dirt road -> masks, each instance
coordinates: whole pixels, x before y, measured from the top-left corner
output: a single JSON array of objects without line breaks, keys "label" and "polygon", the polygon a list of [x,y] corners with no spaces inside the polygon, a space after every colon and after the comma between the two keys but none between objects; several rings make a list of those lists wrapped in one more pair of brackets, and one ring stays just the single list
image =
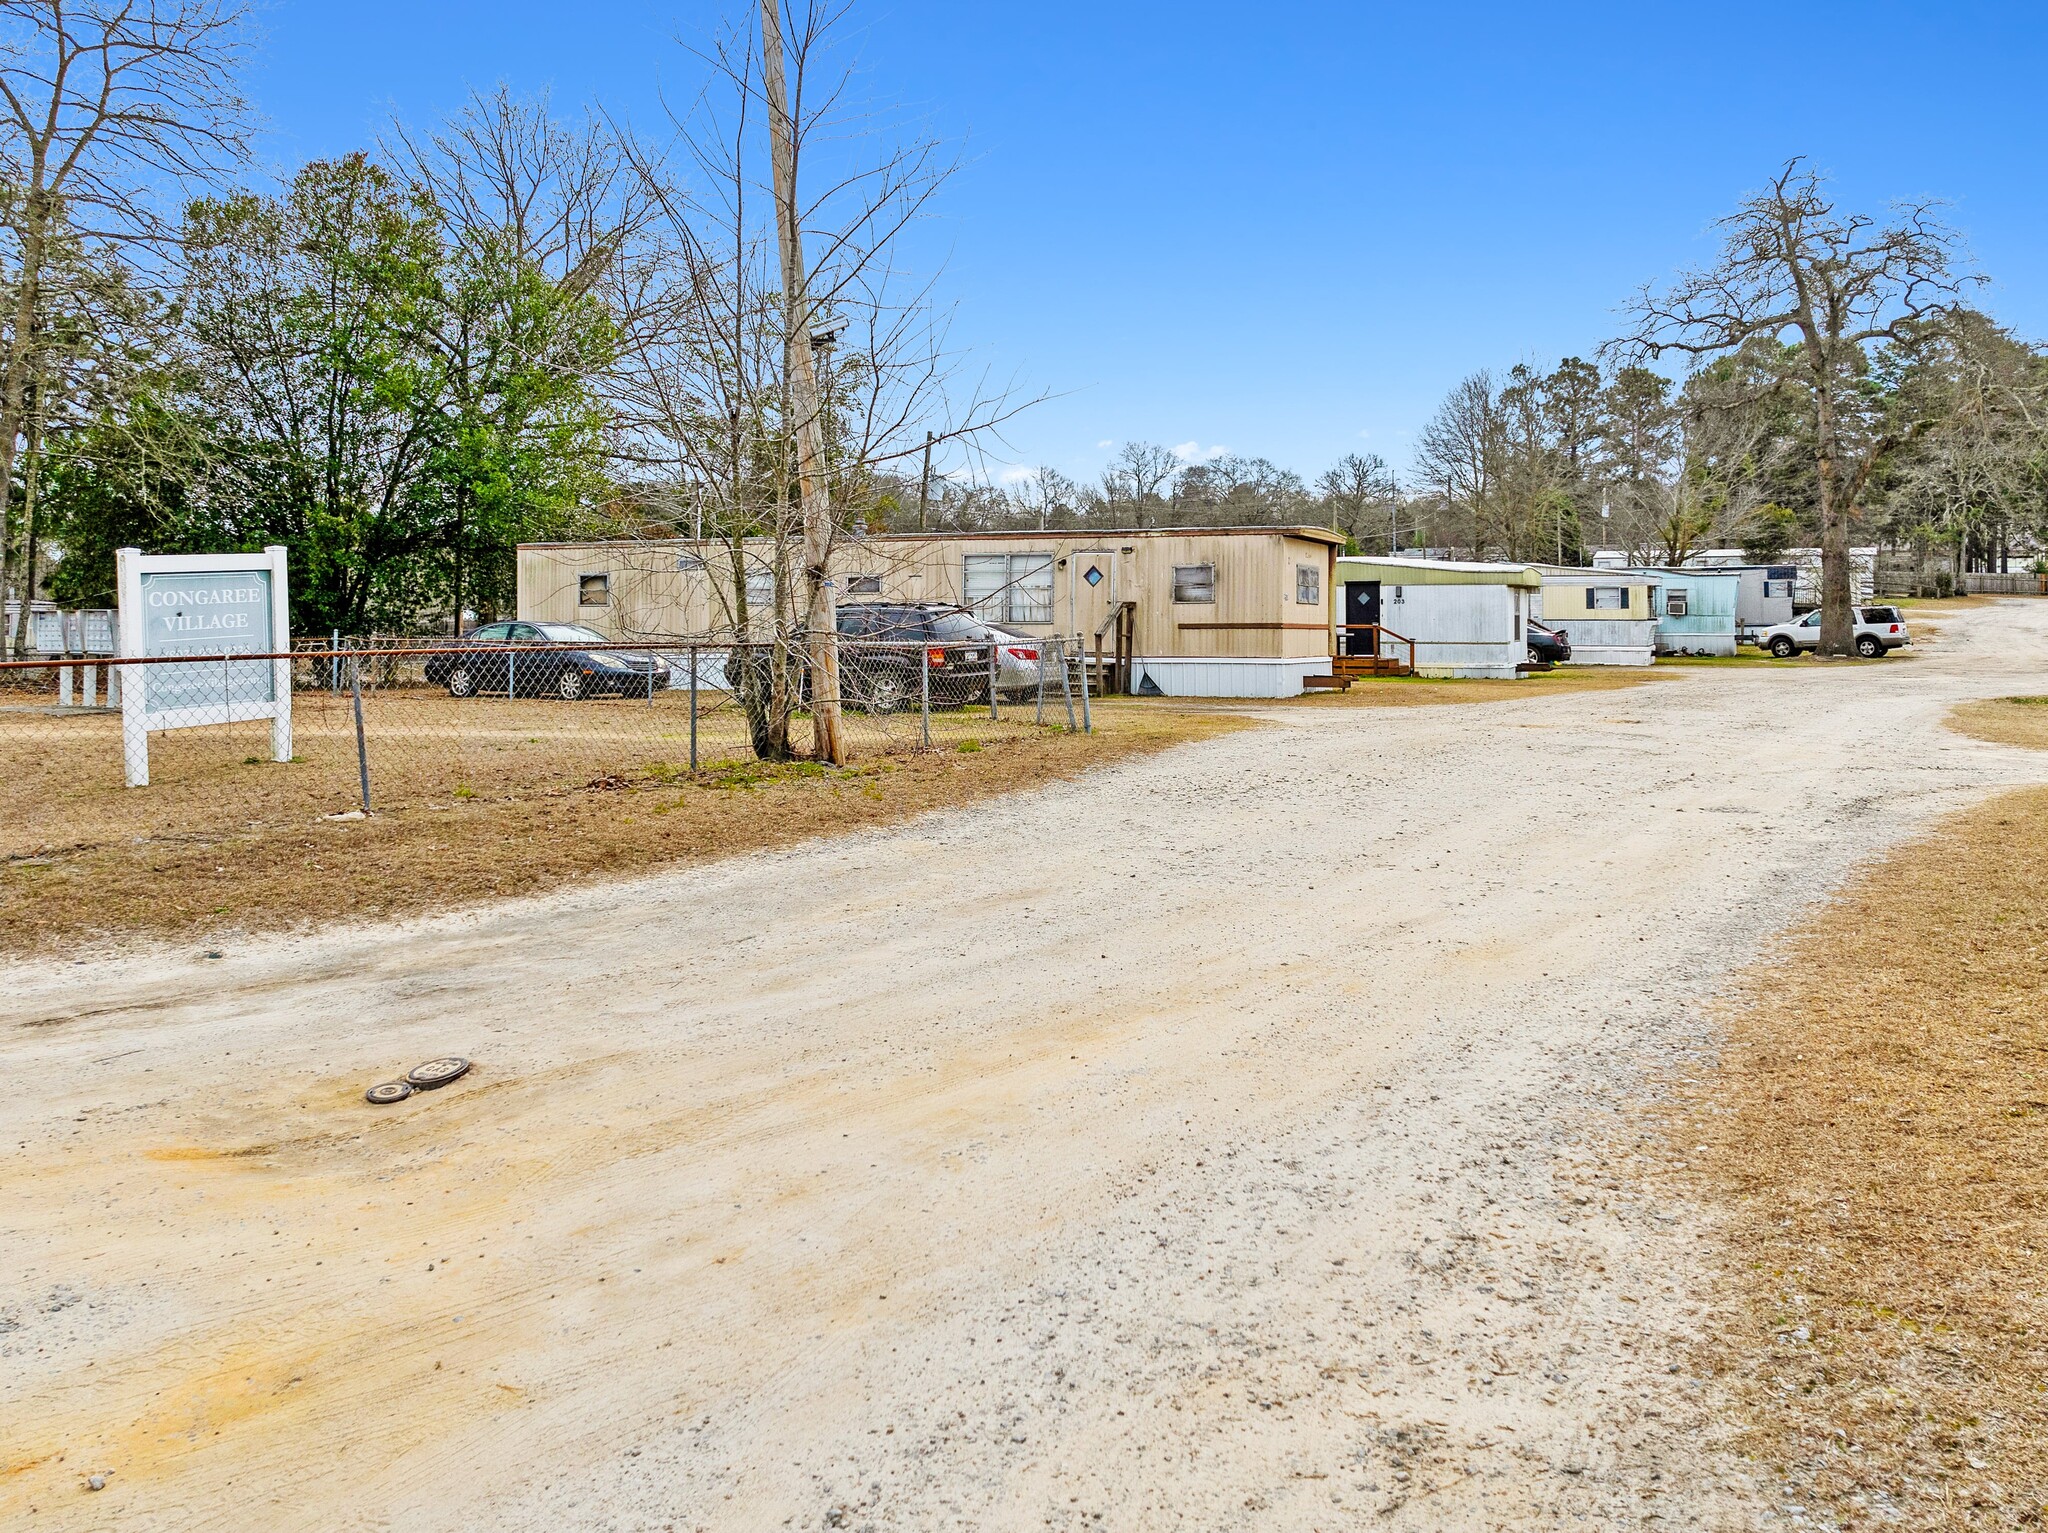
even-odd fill
[{"label": "dirt road", "polygon": [[[1691,1216],[1649,1204],[1620,1171],[1628,1105],[1712,1036],[1701,1003],[1852,862],[1996,785],[2040,779],[2044,760],[1944,732],[1953,699],[2047,689],[2048,605],[2012,602],[1951,619],[1939,647],[1884,665],[1686,672],[1631,691],[1472,707],[1273,709],[1267,726],[900,829],[394,930],[4,973],[0,1008],[0,1526],[139,1529],[1420,1528],[1635,1523],[1742,1526],[1769,1508],[1716,1457],[1699,1387],[1676,1364],[1701,1272]],[[475,1056],[470,1079],[389,1110],[364,1105],[363,1086],[448,1051]]]}]

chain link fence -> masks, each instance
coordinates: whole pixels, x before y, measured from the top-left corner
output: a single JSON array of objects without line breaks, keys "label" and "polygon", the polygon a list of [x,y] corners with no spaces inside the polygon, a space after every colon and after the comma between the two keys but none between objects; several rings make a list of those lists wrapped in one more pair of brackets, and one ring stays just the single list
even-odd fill
[{"label": "chain link fence", "polygon": [[[14,860],[128,838],[218,837],[326,815],[486,802],[699,778],[737,784],[776,768],[761,759],[743,691],[768,687],[774,654],[717,637],[677,636],[626,644],[482,643],[442,639],[313,642],[284,655],[0,663],[0,855]],[[913,751],[973,751],[1008,738],[1090,728],[1089,680],[1078,639],[913,645],[842,638],[839,669],[845,742],[854,762]],[[792,701],[788,742],[800,754],[812,745],[806,666],[785,654],[780,667]],[[284,735],[252,713],[270,704],[287,669],[291,686],[288,762],[274,759]],[[190,724],[140,735],[143,700],[153,715],[171,711]],[[147,787],[127,787],[145,743]]]}]

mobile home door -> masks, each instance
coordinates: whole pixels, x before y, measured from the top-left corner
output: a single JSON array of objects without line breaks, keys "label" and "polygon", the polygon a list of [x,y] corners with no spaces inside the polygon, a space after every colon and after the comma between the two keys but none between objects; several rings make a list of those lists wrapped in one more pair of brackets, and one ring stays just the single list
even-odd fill
[{"label": "mobile home door", "polygon": [[1115,602],[1120,599],[1122,583],[1119,578],[1119,555],[1112,549],[1086,549],[1073,552],[1068,560],[1069,596],[1073,630],[1087,640],[1104,621]]},{"label": "mobile home door", "polygon": [[1369,656],[1377,654],[1378,633],[1358,630],[1356,625],[1381,623],[1381,581],[1350,581],[1345,583],[1344,621],[1347,626],[1342,652],[1348,655]]}]

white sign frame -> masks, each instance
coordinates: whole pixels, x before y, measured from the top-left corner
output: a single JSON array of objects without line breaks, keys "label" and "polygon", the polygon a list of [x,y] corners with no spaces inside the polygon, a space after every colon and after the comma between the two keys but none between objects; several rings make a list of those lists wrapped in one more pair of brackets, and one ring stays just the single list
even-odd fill
[{"label": "white sign frame", "polygon": [[120,656],[125,659],[147,659],[147,620],[142,605],[142,577],[155,574],[266,574],[270,583],[270,647],[272,670],[271,698],[236,701],[226,698],[218,705],[152,710],[149,685],[150,665],[123,665],[121,695],[124,767],[128,787],[146,786],[149,781],[148,741],[151,731],[270,719],[272,760],[283,763],[292,760],[292,671],[286,548],[272,545],[259,554],[146,555],[131,547],[116,550]]}]

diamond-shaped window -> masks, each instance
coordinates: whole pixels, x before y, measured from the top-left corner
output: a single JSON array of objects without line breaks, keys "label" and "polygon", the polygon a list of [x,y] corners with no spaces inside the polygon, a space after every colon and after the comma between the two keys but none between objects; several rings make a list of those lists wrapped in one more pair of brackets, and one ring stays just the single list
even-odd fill
[{"label": "diamond-shaped window", "polygon": [[1085,572],[1083,579],[1092,587],[1099,585],[1105,577],[1099,567],[1092,566]]}]

